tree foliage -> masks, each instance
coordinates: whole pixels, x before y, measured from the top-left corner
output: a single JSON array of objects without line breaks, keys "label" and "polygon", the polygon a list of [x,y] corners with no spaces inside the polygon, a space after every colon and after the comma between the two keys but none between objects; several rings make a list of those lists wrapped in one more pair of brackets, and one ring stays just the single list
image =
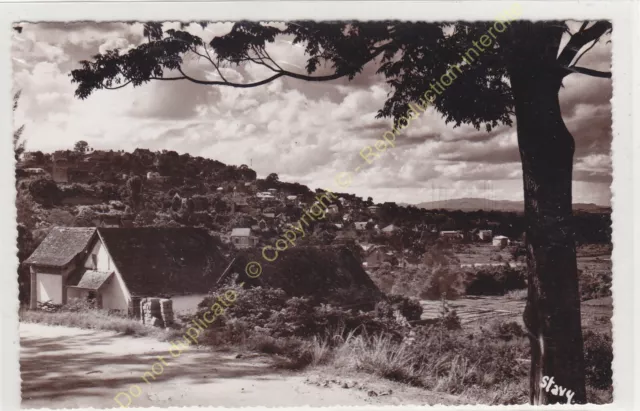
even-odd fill
[{"label": "tree foliage", "polygon": [[142,204],[142,187],[143,189],[142,179],[138,176],[133,176],[127,180],[126,186],[127,188],[131,206],[133,210],[139,210]]},{"label": "tree foliage", "polygon": [[[84,99],[96,90],[121,88],[129,84],[139,86],[151,81],[188,81],[196,84],[242,88],[257,87],[283,77],[309,81],[326,81],[342,78],[353,79],[367,64],[375,61],[377,73],[383,75],[391,91],[377,117],[392,117],[396,127],[405,127],[401,122],[411,102],[429,103],[455,127],[466,124],[489,131],[500,124],[511,125],[514,114],[518,123],[518,142],[523,165],[528,258],[532,260],[525,322],[532,335],[531,401],[536,404],[559,401],[539,390],[539,380],[544,375],[555,375],[557,380],[574,388],[578,404],[586,402],[583,349],[579,308],[575,245],[571,231],[571,180],[575,144],[563,121],[558,100],[558,92],[565,76],[575,73],[610,79],[611,73],[578,66],[580,59],[613,28],[609,21],[584,22],[574,31],[563,21],[522,21],[510,22],[448,22],[348,21],[336,22],[292,21],[278,26],[246,21],[236,22],[229,33],[206,40],[181,29],[163,30],[163,24],[152,22],[144,25],[145,43],[127,51],[109,50],[81,63],[81,68],[71,72],[72,82],[77,84],[76,97]],[[306,55],[305,73],[286,71],[269,53],[268,46],[281,38],[290,39],[292,44],[301,47]],[[249,83],[236,83],[225,78],[222,67],[258,65],[269,73],[262,79]],[[187,73],[185,61],[192,56],[205,60],[219,79],[197,78]],[[446,270],[436,268],[433,278],[447,279]],[[449,80],[446,90],[439,83],[446,75]],[[564,295],[557,293],[561,284]]]},{"label": "tree foliage", "polygon": [[[377,73],[384,75],[392,93],[378,113],[379,117],[391,116],[397,119],[406,114],[408,103],[422,99],[425,91],[455,65],[462,63],[462,58],[492,26],[495,22],[419,22],[411,23],[395,21],[365,22],[352,21],[334,22],[296,21],[286,23],[283,29],[256,22],[236,22],[229,33],[209,39],[198,37],[184,30],[163,30],[162,23],[152,22],[144,24],[144,32],[147,42],[125,52],[115,49],[94,56],[92,61],[81,61],[81,68],[71,71],[72,82],[77,83],[76,96],[84,100],[96,90],[121,88],[129,84],[139,86],[150,81],[187,81],[199,84],[246,88],[259,86],[283,77],[312,81],[326,81],[344,77],[352,80],[366,64],[375,60],[378,65]],[[554,56],[554,61],[546,61],[543,69],[564,76],[575,72],[607,78],[610,74],[576,66],[581,56],[577,54],[585,45],[598,42],[602,35],[612,30],[610,22],[598,21],[591,25],[586,21],[559,54],[561,35],[571,31],[564,21],[507,23],[509,29],[498,37],[491,47],[470,55],[471,63],[433,104],[454,125],[468,124],[489,129],[500,124],[511,125],[514,103],[508,80],[508,70],[530,64],[529,60],[520,58],[518,51],[525,47],[527,33],[542,29],[547,37],[530,39]],[[307,56],[306,74],[292,72],[282,68],[268,53],[268,46],[281,38],[291,38],[292,44],[302,46]],[[250,83],[237,83],[227,80],[220,69],[226,66],[243,66],[248,64],[259,65],[272,72],[263,79]],[[186,73],[185,63],[191,56],[206,60],[220,79],[212,80],[196,78]],[[331,68],[332,74],[313,75],[326,70]]]},{"label": "tree foliage", "polygon": [[[13,136],[13,140],[14,154],[16,161],[17,161],[25,150],[25,146],[26,140],[20,141],[20,140],[24,131],[25,125],[23,124],[14,131]],[[14,94],[13,99],[13,111],[15,112],[18,107],[18,103],[21,95],[21,89]]]},{"label": "tree foliage", "polygon": [[61,193],[55,182],[49,178],[41,177],[30,182],[28,188],[31,195],[36,202],[46,206],[51,206],[57,203],[60,198]]},{"label": "tree foliage", "polygon": [[89,148],[89,146],[87,142],[83,140],[79,140],[81,141],[77,141],[74,145],[74,151],[78,153],[83,154],[87,152]]}]

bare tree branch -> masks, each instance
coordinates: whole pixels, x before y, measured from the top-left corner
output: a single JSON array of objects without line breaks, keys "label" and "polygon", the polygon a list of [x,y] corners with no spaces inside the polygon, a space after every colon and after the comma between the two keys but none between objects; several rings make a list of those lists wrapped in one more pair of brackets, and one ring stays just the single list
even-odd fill
[{"label": "bare tree branch", "polygon": [[588,29],[584,29],[587,22],[583,23],[580,30],[575,34],[571,38],[560,54],[557,60],[561,67],[568,67],[582,47],[590,42],[598,39],[613,27],[609,21],[598,21]]},{"label": "bare tree branch", "polygon": [[567,74],[576,73],[588,75],[593,77],[604,78],[612,78],[612,72],[605,72],[591,69],[583,67],[569,66],[571,67],[563,67],[567,72]]},{"label": "bare tree branch", "polygon": [[582,53],[577,57],[573,65],[574,66],[576,66],[581,58],[590,50],[598,43],[599,39],[600,38],[596,39],[595,39],[591,45]]}]

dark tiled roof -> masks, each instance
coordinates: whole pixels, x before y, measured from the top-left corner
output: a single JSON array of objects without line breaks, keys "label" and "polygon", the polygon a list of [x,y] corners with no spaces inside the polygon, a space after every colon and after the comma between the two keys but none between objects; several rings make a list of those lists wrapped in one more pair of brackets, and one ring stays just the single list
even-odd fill
[{"label": "dark tiled roof", "polygon": [[24,263],[28,264],[57,267],[61,267],[67,264],[77,255],[87,248],[96,230],[95,228],[63,227],[54,227],[38,247]]},{"label": "dark tiled roof", "polygon": [[97,290],[106,282],[113,273],[111,272],[105,272],[90,270],[86,270],[82,277],[77,285],[77,287],[86,289]]},{"label": "dark tiled roof", "polygon": [[98,233],[119,272],[122,276],[130,292],[137,296],[151,296],[174,295],[197,293],[207,293],[213,286],[228,264],[218,248],[218,242],[208,234],[206,230],[188,227],[176,228],[141,227],[139,228],[98,228]]}]

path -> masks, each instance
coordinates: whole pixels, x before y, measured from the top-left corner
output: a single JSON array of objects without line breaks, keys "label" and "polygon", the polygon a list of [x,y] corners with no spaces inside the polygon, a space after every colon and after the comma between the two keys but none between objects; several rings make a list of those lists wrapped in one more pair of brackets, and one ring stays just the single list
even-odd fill
[{"label": "path", "polygon": [[[269,406],[394,405],[410,403],[453,403],[456,399],[385,381],[366,382],[375,392],[368,387],[364,389],[344,389],[344,382],[336,381],[336,377],[315,376],[316,371],[296,373],[274,369],[272,360],[269,356],[253,355],[236,358],[236,353],[221,353],[202,348],[183,352],[178,358],[172,358],[167,352],[170,344],[150,338],[126,336],[112,332],[48,326],[28,323],[20,323],[23,408],[110,408],[118,406],[113,398],[120,392],[127,391],[133,383],[142,388],[142,394],[132,400],[131,407],[170,406]],[[140,377],[157,361],[157,355],[164,355],[167,365],[160,376],[146,384]],[[385,393],[393,387],[393,394],[378,396],[377,393]],[[357,375],[360,386],[365,379]],[[123,403],[127,404],[125,396],[120,396]]]}]

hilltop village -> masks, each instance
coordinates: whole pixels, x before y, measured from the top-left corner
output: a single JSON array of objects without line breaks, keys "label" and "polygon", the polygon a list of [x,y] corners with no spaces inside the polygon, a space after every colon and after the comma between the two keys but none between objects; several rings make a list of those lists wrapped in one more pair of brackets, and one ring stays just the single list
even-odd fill
[{"label": "hilltop village", "polygon": [[[380,279],[393,273],[392,277],[419,277],[417,266],[433,259],[435,248],[439,258],[447,254],[446,265],[464,269],[488,266],[518,268],[524,267],[523,222],[521,212],[426,210],[411,206],[399,206],[392,202],[379,203],[347,193],[325,193],[294,182],[280,181],[276,173],[261,179],[247,166],[226,165],[218,161],[169,151],[153,152],[138,148],[132,153],[121,151],[102,151],[83,148],[46,154],[39,152],[25,152],[17,165],[19,240],[19,259],[24,262],[55,227],[85,227],[106,231],[119,228],[128,228],[126,239],[143,244],[146,237],[154,239],[164,236],[162,229],[193,228],[211,237],[216,244],[219,276],[238,257],[243,260],[244,251],[271,246],[311,209],[316,210],[305,231],[309,234],[297,240],[298,253],[308,255],[313,247],[347,247],[362,268],[384,292],[398,292],[411,287],[411,281],[395,280],[396,286]],[[601,214],[585,213],[576,217],[588,219],[593,224],[579,224],[584,229],[577,234],[587,243],[607,242],[608,221]],[[28,260],[20,269],[21,297],[26,303],[30,280]],[[92,234],[83,231],[78,252],[90,246]],[[149,256],[150,264],[169,266],[158,256]],[[159,233],[142,235],[132,229],[145,227]],[[64,245],[69,239],[59,232],[57,242]],[[286,261],[273,262],[275,271],[281,270]],[[53,244],[48,253],[60,253],[59,246]],[[64,292],[56,293],[55,301],[61,304]],[[103,234],[102,241],[110,249],[107,243],[112,236]],[[176,256],[166,255],[165,259],[172,260]],[[416,297],[426,293],[418,289]],[[233,267],[240,273],[243,267]],[[82,279],[77,277],[75,287]]]}]

